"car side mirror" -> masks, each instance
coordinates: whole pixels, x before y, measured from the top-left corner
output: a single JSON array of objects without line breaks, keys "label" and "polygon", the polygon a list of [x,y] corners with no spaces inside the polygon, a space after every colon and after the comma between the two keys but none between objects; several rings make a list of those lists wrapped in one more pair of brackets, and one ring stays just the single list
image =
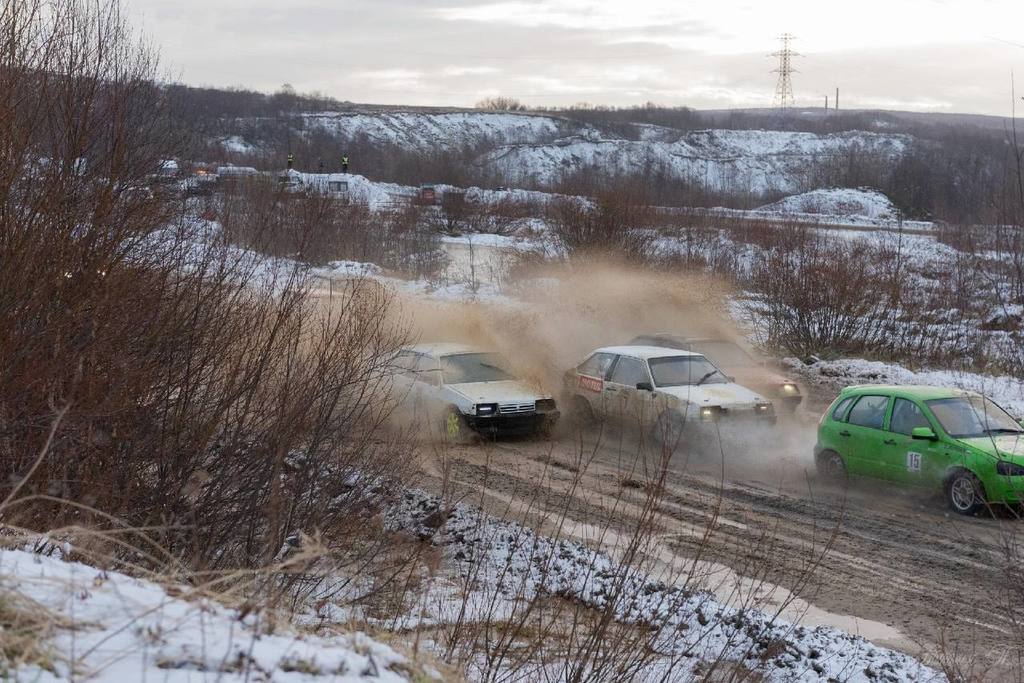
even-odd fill
[{"label": "car side mirror", "polygon": [[654,391],[652,384],[649,382],[640,382],[636,384],[636,390],[650,391]]},{"label": "car side mirror", "polygon": [[912,439],[921,440],[926,440],[935,441],[938,437],[932,429],[928,427],[917,427],[912,430],[911,435]]}]

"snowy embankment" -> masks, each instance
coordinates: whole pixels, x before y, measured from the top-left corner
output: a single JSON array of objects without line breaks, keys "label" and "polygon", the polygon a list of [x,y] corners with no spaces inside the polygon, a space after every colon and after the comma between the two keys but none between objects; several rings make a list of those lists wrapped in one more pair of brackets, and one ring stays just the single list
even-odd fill
[{"label": "snowy embankment", "polygon": [[758,208],[759,212],[799,213],[832,216],[853,216],[871,219],[890,219],[896,217],[897,209],[885,194],[869,188],[831,188],[811,191],[789,196],[771,204]]},{"label": "snowy embankment", "polygon": [[[364,205],[375,211],[408,206],[417,200],[421,192],[421,187],[374,181],[357,174],[333,173],[308,173],[296,171],[287,172],[304,187],[324,193],[331,192],[332,183],[344,183],[346,188],[343,195],[350,202]],[[487,189],[476,187],[462,188],[444,184],[431,185],[439,202],[446,194],[457,193],[463,196],[465,201],[473,205],[494,207],[505,204],[544,206],[553,201],[563,199],[590,202],[584,198],[560,194],[518,189]]]},{"label": "snowy embankment", "polygon": [[820,135],[813,133],[753,130],[704,130],[684,133],[675,141],[632,141],[606,136],[581,135],[544,144],[508,144],[485,154],[476,162],[481,168],[501,171],[516,181],[555,183],[568,171],[596,168],[613,174],[626,175],[652,165],[671,177],[715,190],[756,194],[799,191],[809,172],[831,158],[843,156],[855,148],[883,159],[896,160],[902,155],[909,141],[908,136],[856,131]]},{"label": "snowy embankment", "polygon": [[823,360],[808,364],[796,358],[786,358],[782,362],[807,380],[829,386],[840,387],[855,384],[918,385],[949,386],[977,392],[987,396],[1017,416],[1024,416],[1024,381],[1008,376],[989,376],[965,371],[943,370],[931,370],[913,371],[897,364],[858,359]]},{"label": "snowy embankment", "polygon": [[456,112],[381,112],[377,113],[323,112],[303,114],[305,128],[324,130],[347,140],[364,139],[378,145],[390,144],[426,152],[441,148],[470,147],[488,143],[536,143],[554,139],[569,132],[577,133],[590,129],[586,126],[550,116],[521,113],[474,111]]},{"label": "snowy embankment", "polygon": [[[463,503],[445,509],[440,499],[420,491],[409,491],[387,517],[390,528],[411,533],[441,549],[446,562],[457,574],[450,583],[434,583],[417,603],[421,609],[399,621],[396,627],[410,629],[441,624],[517,620],[528,603],[542,596],[557,596],[596,611],[609,612],[618,623],[641,626],[651,633],[649,645],[657,651],[635,675],[634,680],[690,680],[702,665],[722,659],[738,662],[762,676],[764,681],[943,681],[944,676],[905,654],[878,647],[863,638],[823,626],[809,628],[792,624],[753,609],[737,609],[723,605],[710,593],[650,577],[642,568],[620,566],[609,556],[578,543],[548,538],[516,523],[491,517]],[[546,673],[558,680],[565,663],[551,662]]]},{"label": "snowy embankment", "polygon": [[[398,682],[440,679],[436,672],[426,671],[389,646],[360,633],[320,637],[294,631],[256,610],[235,610],[197,594],[187,585],[166,586],[77,563],[17,550],[0,550],[0,603],[5,621],[18,627],[18,609],[24,612],[25,620],[44,624],[32,644],[37,656],[12,671],[6,671],[0,657],[0,678],[30,681],[86,680],[114,683],[149,680],[158,681],[364,681]],[[4,624],[0,621],[0,640],[4,634]],[[19,653],[4,651],[10,657]]]},{"label": "snowy embankment", "polygon": [[900,219],[899,210],[885,194],[869,188],[830,188],[814,190],[790,196],[747,213],[753,217],[776,218],[781,217],[796,221],[871,227],[899,227],[916,230],[929,230],[935,228],[934,223],[927,221],[909,221]]}]

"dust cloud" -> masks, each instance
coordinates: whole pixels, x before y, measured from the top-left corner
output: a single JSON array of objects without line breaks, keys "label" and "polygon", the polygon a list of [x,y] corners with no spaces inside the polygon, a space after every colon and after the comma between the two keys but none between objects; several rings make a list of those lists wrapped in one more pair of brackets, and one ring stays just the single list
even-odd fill
[{"label": "dust cloud", "polygon": [[[660,272],[606,261],[568,264],[548,264],[531,269],[511,285],[519,305],[497,302],[452,303],[403,294],[399,302],[400,313],[408,322],[416,343],[459,342],[499,351],[505,355],[518,375],[558,399],[562,399],[563,375],[598,347],[625,343],[641,333],[660,333],[739,340],[741,336],[728,315],[727,300],[732,290],[722,280],[703,275]],[[723,434],[722,448],[731,467],[775,477],[782,460],[801,472],[808,466],[814,438],[813,430],[791,419],[781,420],[769,439],[761,434]]]},{"label": "dust cloud", "polygon": [[402,312],[408,315],[419,342],[450,341],[468,343],[496,349],[505,354],[518,372],[554,394],[560,389],[562,374],[598,347],[625,343],[640,333],[667,332],[692,336],[737,337],[725,307],[729,290],[722,281],[706,277],[660,273],[623,265],[590,262],[584,265],[550,265],[534,269],[515,283],[516,296],[523,306],[488,303],[447,303],[407,297],[401,303]]}]

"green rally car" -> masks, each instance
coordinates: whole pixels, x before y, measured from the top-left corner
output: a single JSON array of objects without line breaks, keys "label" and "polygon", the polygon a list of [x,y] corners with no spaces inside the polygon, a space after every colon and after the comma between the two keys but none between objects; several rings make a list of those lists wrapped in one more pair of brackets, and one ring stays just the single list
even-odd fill
[{"label": "green rally car", "polygon": [[844,479],[847,475],[871,477],[907,485],[942,489],[952,510],[962,514],[975,514],[988,503],[1019,504],[1024,498],[1024,427],[994,402],[976,393],[954,389],[923,386],[856,386],[844,389],[819,421],[815,458],[819,473],[830,479]]}]

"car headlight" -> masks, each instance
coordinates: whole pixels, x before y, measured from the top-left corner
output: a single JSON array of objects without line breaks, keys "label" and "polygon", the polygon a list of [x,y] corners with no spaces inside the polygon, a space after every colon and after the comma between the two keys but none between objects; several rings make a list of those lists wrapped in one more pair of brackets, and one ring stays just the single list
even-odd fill
[{"label": "car headlight", "polygon": [[799,388],[795,383],[787,382],[782,384],[781,389],[782,393],[786,395],[796,395],[800,393]]},{"label": "car headlight", "polygon": [[720,406],[701,406],[699,414],[701,421],[710,421],[716,419],[720,411]]},{"label": "car headlight", "polygon": [[999,460],[996,464],[996,473],[1002,476],[1024,476],[1024,465],[1017,464],[1006,460]]},{"label": "car headlight", "polygon": [[493,403],[488,404],[477,404],[474,406],[475,410],[475,414],[479,417],[485,417],[492,416],[497,413],[498,405]]},{"label": "car headlight", "polygon": [[554,399],[550,398],[540,399],[535,402],[535,411],[539,413],[551,412],[556,409],[556,404]]}]

